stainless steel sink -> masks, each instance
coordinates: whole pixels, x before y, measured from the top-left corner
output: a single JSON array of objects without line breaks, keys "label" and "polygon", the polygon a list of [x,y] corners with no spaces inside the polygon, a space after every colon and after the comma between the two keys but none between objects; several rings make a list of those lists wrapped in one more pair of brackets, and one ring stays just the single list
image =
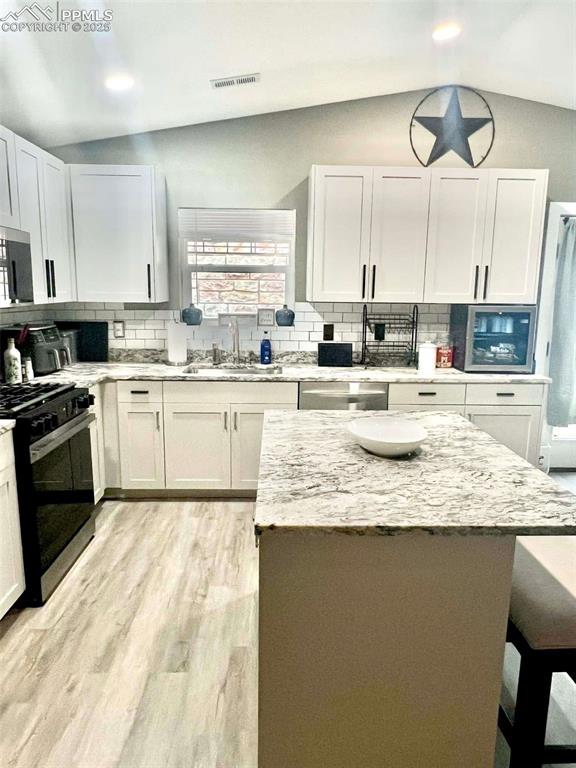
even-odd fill
[{"label": "stainless steel sink", "polygon": [[214,365],[201,365],[191,364],[183,368],[183,373],[192,374],[205,374],[209,373],[220,374],[276,375],[281,374],[283,370],[282,366],[274,366],[270,365],[262,366],[245,364],[212,366]]}]

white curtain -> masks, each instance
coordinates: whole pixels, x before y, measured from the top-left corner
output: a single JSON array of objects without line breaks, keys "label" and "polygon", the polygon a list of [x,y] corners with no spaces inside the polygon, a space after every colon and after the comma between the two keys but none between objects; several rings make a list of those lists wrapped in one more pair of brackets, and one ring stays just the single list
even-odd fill
[{"label": "white curtain", "polygon": [[558,253],[553,328],[550,353],[550,375],[552,379],[548,408],[548,422],[554,426],[566,426],[576,423],[576,251],[576,217],[565,218]]}]

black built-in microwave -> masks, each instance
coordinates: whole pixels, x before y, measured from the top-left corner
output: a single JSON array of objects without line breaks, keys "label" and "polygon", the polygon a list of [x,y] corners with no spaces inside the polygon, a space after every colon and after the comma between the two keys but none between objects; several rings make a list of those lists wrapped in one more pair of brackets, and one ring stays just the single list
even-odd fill
[{"label": "black built-in microwave", "polygon": [[0,306],[8,306],[16,304],[33,302],[33,289],[32,262],[29,233],[5,227],[0,227]]}]

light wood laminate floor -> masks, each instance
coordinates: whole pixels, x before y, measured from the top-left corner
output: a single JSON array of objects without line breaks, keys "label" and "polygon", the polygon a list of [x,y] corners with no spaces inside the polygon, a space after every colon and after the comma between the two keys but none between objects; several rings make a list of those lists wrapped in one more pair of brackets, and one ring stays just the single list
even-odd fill
[{"label": "light wood laminate floor", "polygon": [[[253,504],[243,501],[184,502],[180,501],[138,502],[107,502],[98,520],[97,535],[45,607],[12,613],[0,622],[0,768],[256,768],[257,698],[257,559],[252,526]],[[508,768],[508,749],[500,737],[494,768]],[[553,702],[561,722],[563,709]],[[511,662],[510,676],[517,672]]]},{"label": "light wood laminate floor", "polygon": [[45,607],[13,613],[0,623],[0,767],[6,768],[255,768],[257,708],[256,636],[257,553],[252,530],[252,503],[236,501],[164,502],[107,502],[99,519],[97,535]]}]

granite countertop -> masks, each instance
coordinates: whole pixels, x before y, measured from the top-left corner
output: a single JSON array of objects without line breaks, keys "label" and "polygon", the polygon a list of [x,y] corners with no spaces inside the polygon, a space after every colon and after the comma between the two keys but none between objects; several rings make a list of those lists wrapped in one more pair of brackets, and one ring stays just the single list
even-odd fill
[{"label": "granite countertop", "polygon": [[43,381],[73,382],[80,386],[91,386],[104,381],[119,380],[251,381],[272,381],[287,382],[310,381],[358,381],[399,383],[397,382],[432,383],[545,383],[551,381],[547,377],[528,374],[488,374],[466,373],[453,369],[438,370],[433,376],[420,377],[415,368],[366,368],[359,366],[344,368],[318,367],[314,365],[284,366],[281,374],[250,374],[241,370],[225,373],[216,369],[194,373],[183,373],[183,367],[173,366],[161,363],[78,363],[53,374],[42,377]]},{"label": "granite countertop", "polygon": [[15,420],[0,420],[0,436],[1,436],[14,428],[15,424]]},{"label": "granite countertop", "polygon": [[368,453],[355,443],[347,428],[351,420],[375,415],[398,419],[398,414],[385,415],[379,412],[307,411],[270,411],[265,417],[255,523],[257,532],[291,530],[369,535],[388,535],[419,531],[434,534],[576,535],[576,496],[459,415],[446,412],[420,412],[403,414],[403,418],[422,424],[428,430],[428,439],[412,458],[386,459]]}]

